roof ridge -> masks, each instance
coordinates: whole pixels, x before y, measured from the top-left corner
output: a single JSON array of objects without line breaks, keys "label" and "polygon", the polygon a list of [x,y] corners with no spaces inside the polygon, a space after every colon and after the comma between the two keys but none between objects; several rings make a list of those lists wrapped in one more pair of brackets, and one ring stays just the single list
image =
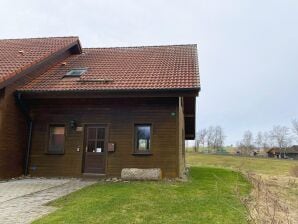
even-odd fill
[{"label": "roof ridge", "polygon": [[91,49],[119,49],[136,48],[149,48],[166,47],[187,47],[185,46],[192,47],[197,47],[197,44],[172,44],[174,45],[169,44],[167,45],[147,45],[131,46],[126,46],[110,47],[85,47],[81,49],[88,49],[86,50]]},{"label": "roof ridge", "polygon": [[62,38],[75,38],[79,39],[79,37],[77,36],[54,36],[50,37],[37,37],[21,38],[12,38],[4,39],[0,39],[0,41],[3,40],[24,40],[39,39],[47,39]]}]

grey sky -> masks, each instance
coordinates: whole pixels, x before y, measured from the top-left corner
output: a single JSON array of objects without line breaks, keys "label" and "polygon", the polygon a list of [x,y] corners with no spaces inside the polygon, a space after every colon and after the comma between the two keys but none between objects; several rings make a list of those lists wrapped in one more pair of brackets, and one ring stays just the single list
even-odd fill
[{"label": "grey sky", "polygon": [[294,117],[298,118],[298,4],[297,0],[286,0],[282,1],[268,0],[257,1],[249,0],[213,0],[199,1],[150,0],[145,1],[137,0],[115,1],[111,0],[81,1],[68,0],[34,1],[30,0],[22,1],[0,1],[0,38],[11,38],[78,35],[84,47],[147,45],[193,43],[199,44],[199,59],[202,89],[198,102],[197,126],[200,128],[218,124],[224,127],[227,137],[227,143],[234,143],[241,138],[243,132],[248,129],[254,132],[267,130],[276,124],[280,124],[290,126],[290,122]]}]

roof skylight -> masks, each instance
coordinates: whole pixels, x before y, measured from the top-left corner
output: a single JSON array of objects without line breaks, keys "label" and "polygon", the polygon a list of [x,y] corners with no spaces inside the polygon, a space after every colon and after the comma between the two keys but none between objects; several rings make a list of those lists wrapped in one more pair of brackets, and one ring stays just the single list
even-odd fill
[{"label": "roof skylight", "polygon": [[75,68],[77,69],[73,69],[66,73],[65,77],[79,77],[88,70],[85,68]]}]

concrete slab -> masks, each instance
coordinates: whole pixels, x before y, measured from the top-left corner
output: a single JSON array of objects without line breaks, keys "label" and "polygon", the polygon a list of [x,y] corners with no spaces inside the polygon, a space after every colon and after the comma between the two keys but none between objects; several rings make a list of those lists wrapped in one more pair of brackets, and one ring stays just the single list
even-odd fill
[{"label": "concrete slab", "polygon": [[30,179],[13,180],[5,182],[0,182],[0,224],[20,223],[25,224],[30,223],[34,220],[55,210],[56,208],[48,206],[45,206],[45,204],[58,198],[66,195],[82,188],[98,182],[95,180],[84,180],[72,178],[64,179],[55,179],[34,178]]}]

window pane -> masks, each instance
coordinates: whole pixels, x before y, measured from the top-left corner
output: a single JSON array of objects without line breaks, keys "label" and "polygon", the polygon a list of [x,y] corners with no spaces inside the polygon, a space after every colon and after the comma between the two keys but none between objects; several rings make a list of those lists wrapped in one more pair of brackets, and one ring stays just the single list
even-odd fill
[{"label": "window pane", "polygon": [[96,150],[96,152],[104,152],[104,141],[97,141]]},{"label": "window pane", "polygon": [[91,139],[95,140],[96,138],[96,128],[88,128],[88,139],[91,140]]},{"label": "window pane", "polygon": [[88,141],[88,146],[87,151],[90,152],[95,152],[95,147],[96,141]]},{"label": "window pane", "polygon": [[65,76],[75,77],[79,77],[80,76],[87,71],[85,70],[87,69],[82,69],[84,68],[80,69],[75,69],[71,70],[68,72],[67,72]]},{"label": "window pane", "polygon": [[97,131],[97,137],[98,141],[100,139],[102,139],[100,140],[105,139],[105,128],[98,128]]},{"label": "window pane", "polygon": [[150,150],[150,132],[151,126],[149,125],[136,125],[136,150],[141,152],[145,152]]},{"label": "window pane", "polygon": [[49,145],[48,151],[51,153],[63,153],[64,151],[64,142],[65,136],[64,138],[65,132],[65,127],[63,127],[51,126],[50,128]]}]

